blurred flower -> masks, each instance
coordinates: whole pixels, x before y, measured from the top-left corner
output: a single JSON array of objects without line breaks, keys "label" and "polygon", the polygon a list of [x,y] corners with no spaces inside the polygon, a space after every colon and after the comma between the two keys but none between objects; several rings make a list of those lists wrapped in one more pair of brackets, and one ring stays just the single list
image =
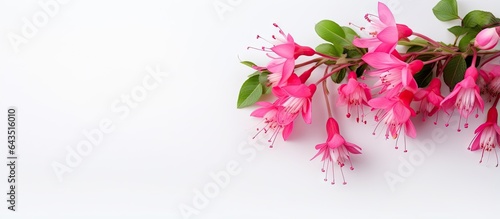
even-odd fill
[{"label": "blurred flower", "polygon": [[482,68],[480,72],[481,77],[480,77],[484,82],[483,86],[485,87],[486,92],[492,96],[493,97],[497,97],[500,92],[500,65],[492,64],[487,64]]},{"label": "blurred flower", "polygon": [[343,172],[343,168],[347,162],[349,162],[351,170],[354,170],[350,157],[350,154],[361,154],[362,149],[358,146],[354,144],[347,142],[340,134],[338,123],[332,117],[327,120],[326,128],[328,136],[327,137],[326,143],[319,144],[315,147],[318,151],[316,155],[310,160],[312,160],[321,155],[321,160],[323,163],[322,172],[325,172],[325,181],[329,180],[328,179],[328,172],[331,167],[332,174],[332,180],[331,184],[335,184],[335,179],[334,168],[335,163],[339,166],[343,181],[344,186],[346,183],[345,177]]}]

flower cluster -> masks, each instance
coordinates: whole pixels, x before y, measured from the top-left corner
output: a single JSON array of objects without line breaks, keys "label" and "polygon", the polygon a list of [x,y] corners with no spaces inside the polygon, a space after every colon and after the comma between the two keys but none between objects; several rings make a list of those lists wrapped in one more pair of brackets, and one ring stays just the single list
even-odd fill
[{"label": "flower cluster", "polygon": [[[478,127],[468,149],[472,151],[481,150],[481,163],[485,153],[494,153],[498,164],[497,147],[500,143],[500,131],[496,106],[500,97],[500,63],[500,51],[493,50],[500,40],[500,19],[495,17],[490,12],[474,11],[460,18],[456,4],[448,4],[450,0],[442,0],[432,10],[440,21],[462,19],[461,25],[447,29],[456,37],[455,43],[449,44],[436,41],[425,35],[417,32],[406,25],[398,23],[389,9],[384,3],[378,3],[378,15],[366,14],[367,26],[354,25],[342,26],[331,20],[324,20],[317,23],[315,31],[326,42],[314,48],[298,44],[291,35],[286,33],[275,23],[278,34],[267,38],[256,36],[269,46],[247,47],[263,52],[269,59],[268,64],[260,65],[247,61],[241,62],[255,70],[243,84],[238,99],[238,109],[255,104],[259,106],[250,115],[263,120],[255,136],[265,135],[269,142],[269,147],[273,148],[279,135],[286,141],[292,133],[294,123],[300,115],[306,124],[312,123],[312,101],[315,94],[322,93],[328,117],[326,124],[326,142],[316,145],[317,152],[311,160],[319,157],[323,163],[322,171],[327,182],[331,173],[331,183],[335,184],[335,169],[339,169],[342,183],[346,184],[343,166],[347,164],[354,170],[350,155],[361,154],[362,148],[342,137],[338,123],[334,116],[329,89],[333,83],[337,83],[336,102],[337,109],[344,107],[346,117],[364,125],[369,123],[368,115],[373,115],[374,135],[383,134],[386,139],[394,139],[395,149],[403,147],[405,152],[412,148],[406,145],[406,138],[417,138],[417,131],[414,124],[419,113],[423,123],[431,117],[438,126],[438,116],[444,114],[449,120],[456,112],[460,118],[457,131],[467,128],[472,114],[476,118],[484,111],[485,105],[490,105],[486,122]],[[259,101],[263,95],[271,95],[272,102]],[[442,84],[449,88],[449,94],[442,94]],[[365,82],[365,78],[373,78],[374,83]],[[322,74],[316,77],[310,77],[314,74]],[[450,126],[448,121],[443,126]],[[318,86],[322,92],[317,91]]]}]

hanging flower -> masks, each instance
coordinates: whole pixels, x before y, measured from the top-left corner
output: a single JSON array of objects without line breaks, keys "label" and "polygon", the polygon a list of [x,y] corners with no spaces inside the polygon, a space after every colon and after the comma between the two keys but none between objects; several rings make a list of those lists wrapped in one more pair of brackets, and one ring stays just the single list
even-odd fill
[{"label": "hanging flower", "polygon": [[495,105],[489,109],[486,122],[479,126],[475,131],[475,136],[470,145],[468,149],[472,151],[482,150],[481,156],[480,163],[482,163],[485,152],[494,152],[496,159],[496,165],[498,168],[498,157],[496,149],[497,149],[500,143],[500,128],[497,123],[498,121],[498,113]]},{"label": "hanging flower", "polygon": [[315,54],[315,52],[312,48],[298,45],[290,34],[285,34],[284,32],[277,24],[273,24],[279,31],[281,37],[271,36],[276,43],[270,41],[263,38],[259,35],[256,37],[259,39],[263,39],[273,45],[270,47],[262,47],[261,50],[268,52],[267,56],[273,59],[268,63],[266,67],[256,67],[259,69],[266,69],[272,73],[268,77],[269,82],[273,87],[280,86],[285,86],[289,78],[292,74],[294,70],[295,66],[295,61],[299,56],[303,55],[307,56],[311,56]]},{"label": "hanging flower", "polygon": [[293,129],[293,122],[295,118],[290,117],[285,120],[278,116],[283,107],[278,104],[278,101],[273,103],[265,102],[257,102],[257,106],[258,105],[262,107],[252,112],[250,116],[261,118],[263,118],[264,127],[257,129],[256,135],[252,138],[256,138],[261,133],[267,134],[270,130],[272,134],[268,141],[272,144],[268,147],[273,148],[276,139],[280,132],[282,133],[282,138],[286,141],[290,135]]},{"label": "hanging flower", "polygon": [[[457,131],[461,131],[460,124],[463,117],[465,121],[464,127],[468,129],[468,119],[471,113],[475,110],[481,109],[482,112],[484,109],[484,104],[483,100],[480,95],[480,90],[476,83],[478,76],[478,72],[475,66],[471,66],[466,70],[464,79],[456,85],[451,93],[441,102],[441,106],[446,112],[450,110],[457,109],[461,116],[459,122],[459,126]],[[476,113],[476,117],[478,116]]]},{"label": "hanging flower", "polygon": [[[441,94],[441,81],[437,78],[433,78],[427,88],[419,90],[415,95],[415,101],[421,101],[419,109],[419,113],[422,113],[422,120],[425,121],[427,117],[431,117],[440,110],[440,104],[444,98]],[[437,115],[434,124],[437,124],[438,117]]]},{"label": "hanging flower", "polygon": [[417,90],[417,84],[413,77],[413,75],[417,73],[421,70],[423,66],[423,62],[420,60],[416,60],[410,63],[403,62],[394,55],[380,52],[375,52],[366,54],[362,58],[366,63],[375,68],[376,69],[368,72],[369,75],[379,77],[380,79],[375,85],[375,87],[380,86],[382,87],[380,93],[384,92],[390,89],[400,89],[404,88],[408,90],[415,91]]},{"label": "hanging flower", "polygon": [[348,82],[339,86],[338,91],[339,96],[337,104],[339,106],[343,106],[347,105],[347,115],[346,113],[347,118],[351,118],[352,107],[356,108],[356,115],[357,113],[356,121],[359,122],[361,117],[361,122],[364,122],[366,124],[365,116],[363,108],[363,105],[369,106],[368,105],[367,101],[371,99],[370,91],[367,85],[358,81],[357,76],[355,72],[350,72],[348,76]]},{"label": "hanging flower", "polygon": [[[385,126],[385,136],[387,140],[390,136],[394,139],[399,140],[400,134],[403,129],[404,129],[405,136],[408,136],[412,138],[416,138],[416,131],[414,126],[410,118],[415,115],[414,110],[410,107],[410,103],[412,102],[414,95],[411,91],[407,90],[401,91],[400,96],[382,97],[371,99],[368,103],[374,110],[377,109],[378,111],[375,117],[375,121],[379,123],[372,134],[375,135],[376,130],[380,125]],[[404,152],[407,152],[406,143],[405,140]],[[396,140],[396,149],[398,149],[397,142]]]},{"label": "hanging flower", "polygon": [[358,146],[354,144],[347,142],[340,134],[339,126],[335,119],[329,118],[326,125],[327,135],[328,133],[327,139],[325,143],[319,144],[315,147],[318,151],[316,155],[310,160],[312,160],[321,155],[321,160],[323,164],[321,171],[325,173],[324,181],[328,181],[328,173],[330,168],[332,175],[332,180],[331,185],[335,184],[335,163],[339,167],[344,185],[347,184],[343,171],[343,167],[344,167],[346,163],[349,163],[351,171],[355,169],[352,164],[350,154],[361,154],[362,149]]}]

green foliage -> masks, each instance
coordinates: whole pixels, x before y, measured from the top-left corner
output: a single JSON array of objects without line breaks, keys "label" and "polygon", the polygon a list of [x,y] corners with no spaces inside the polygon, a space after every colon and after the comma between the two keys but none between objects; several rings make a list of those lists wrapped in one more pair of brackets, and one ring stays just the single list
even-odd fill
[{"label": "green foliage", "polygon": [[[333,44],[329,43],[324,43],[319,45],[314,49],[318,52],[327,55],[335,57],[340,57],[344,49],[336,47]],[[340,51],[338,50],[341,49]]]},{"label": "green foliage", "polygon": [[464,79],[464,75],[467,67],[465,59],[460,55],[457,56],[455,56],[449,61],[444,69],[443,73],[443,77],[444,81],[446,84],[450,89],[451,92],[457,83]]},{"label": "green foliage", "polygon": [[438,3],[432,10],[437,19],[441,21],[449,21],[457,19],[461,19],[460,18],[458,14],[458,10],[457,1],[455,0],[442,0],[438,2]]},{"label": "green foliage", "polygon": [[468,28],[472,28],[476,27],[483,28],[494,24],[498,22],[495,16],[490,12],[483,11],[477,10],[475,10],[470,12],[466,15],[462,21],[462,26]]},{"label": "green foliage", "polygon": [[245,81],[240,89],[239,96],[238,94],[237,108],[243,108],[252,105],[258,101],[262,95],[263,93],[263,87],[259,80],[260,76],[261,75],[257,75],[250,77]]},{"label": "green foliage", "polygon": [[454,26],[448,29],[448,31],[449,31],[457,37],[461,36],[465,34],[470,31],[470,28],[468,28],[460,26]]},{"label": "green foliage", "polygon": [[338,84],[342,82],[345,77],[347,73],[347,69],[344,68],[339,71],[331,75],[331,77],[332,81]]}]

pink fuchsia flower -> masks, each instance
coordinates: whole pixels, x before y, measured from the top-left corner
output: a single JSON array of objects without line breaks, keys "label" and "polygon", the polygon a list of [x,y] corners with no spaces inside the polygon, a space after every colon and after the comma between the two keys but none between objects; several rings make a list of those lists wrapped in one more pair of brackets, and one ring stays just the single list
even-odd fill
[{"label": "pink fuchsia flower", "polygon": [[[260,36],[257,36],[258,39],[262,38],[273,45],[271,48],[264,47],[260,48],[264,51],[268,52],[267,56],[273,59],[267,64],[266,69],[272,73],[268,77],[270,82],[273,87],[280,86],[285,86],[288,79],[292,74],[294,70],[295,66],[295,61],[299,56],[303,55],[307,56],[311,56],[315,54],[315,52],[312,48],[298,45],[290,34],[285,34],[283,30],[276,24],[272,24],[279,29],[279,34],[284,38],[282,39],[273,35],[272,38],[279,43],[274,44],[270,41],[265,39]],[[263,69],[263,67],[258,67],[259,69]]]},{"label": "pink fuchsia flower", "polygon": [[[425,121],[426,117],[430,117],[440,110],[440,104],[444,98],[441,94],[441,80],[438,78],[433,78],[427,88],[419,90],[415,95],[415,101],[421,101],[419,111],[419,113],[422,113],[422,120]],[[438,116],[436,116],[436,120],[433,124],[437,124]]]},{"label": "pink fuchsia flower", "polygon": [[[373,133],[374,136],[377,128],[381,125],[385,126],[385,136],[387,140],[390,136],[395,139],[397,139],[395,148],[398,149],[397,143],[399,139],[401,131],[404,129],[405,136],[408,136],[412,138],[416,138],[416,131],[414,126],[410,118],[415,115],[415,111],[409,106],[413,100],[414,95],[412,91],[407,90],[403,90],[398,96],[382,97],[372,99],[367,103],[374,109],[372,110],[379,109],[375,117],[375,121],[378,123]],[[404,152],[407,152],[406,146],[406,142],[405,140]]]},{"label": "pink fuchsia flower", "polygon": [[374,52],[365,54],[362,59],[369,65],[376,69],[368,72],[369,75],[378,77],[381,79],[374,85],[383,87],[379,92],[382,93],[390,89],[399,89],[404,88],[411,91],[415,92],[417,89],[417,84],[413,77],[413,75],[417,73],[421,70],[423,66],[423,62],[420,60],[415,60],[410,63],[403,62],[394,55],[381,52]]},{"label": "pink fuchsia flower", "polygon": [[[370,89],[368,87],[365,83],[361,83],[357,81],[357,76],[355,72],[350,72],[348,76],[348,80],[347,84],[343,84],[339,86],[338,91],[339,97],[337,103],[338,106],[343,106],[347,105],[347,115],[346,113],[347,118],[350,118],[352,109],[354,107],[356,108],[357,116],[356,121],[359,122],[361,116],[361,123],[362,122],[366,123],[365,116],[363,108],[363,105],[369,106],[368,105],[367,101],[371,99]],[[361,111],[361,115],[360,117],[360,113]]]},{"label": "pink fuchsia flower", "polygon": [[328,181],[328,172],[331,167],[332,175],[332,180],[331,184],[335,184],[335,176],[334,171],[335,167],[335,163],[339,166],[343,181],[344,186],[346,183],[347,185],[343,171],[343,167],[345,166],[345,163],[349,162],[351,170],[354,170],[351,160],[350,155],[353,154],[361,154],[362,149],[358,146],[354,144],[347,142],[340,134],[338,123],[333,118],[329,118],[326,125],[327,133],[328,134],[327,139],[325,143],[319,144],[315,147],[318,151],[316,155],[310,160],[312,160],[321,155],[321,160],[323,163],[322,172],[325,172],[325,181]]},{"label": "pink fuchsia flower", "polygon": [[255,139],[258,135],[262,133],[266,134],[270,131],[272,131],[272,135],[268,141],[272,144],[268,147],[272,148],[277,137],[281,130],[283,139],[286,141],[290,135],[293,129],[293,122],[296,118],[287,118],[290,120],[286,121],[279,118],[278,116],[283,107],[276,103],[278,102],[273,103],[265,102],[257,102],[257,105],[261,106],[260,108],[252,112],[250,116],[261,118],[263,118],[264,126],[263,128],[258,128],[257,133],[253,138]]},{"label": "pink fuchsia flower", "polygon": [[484,85],[486,92],[487,92],[493,97],[497,97],[500,93],[500,65],[490,64],[491,65],[486,65],[481,69],[480,73],[481,77],[477,80],[482,79],[483,82],[484,80]]},{"label": "pink fuchsia flower", "polygon": [[304,84],[292,84],[279,88],[273,88],[273,94],[279,98],[277,102],[281,107],[279,111],[278,116],[279,120],[284,122],[292,120],[297,117],[298,114],[301,113],[304,120],[309,125],[312,121],[312,97],[316,90],[316,85],[314,84],[307,86]]},{"label": "pink fuchsia flower", "polygon": [[[466,70],[464,79],[455,86],[453,90],[441,103],[441,107],[447,112],[451,109],[456,108],[459,112],[461,117],[459,121],[459,126],[457,131],[461,131],[460,126],[461,120],[463,117],[466,121],[463,127],[468,128],[468,118],[473,111],[479,109],[484,110],[484,104],[483,100],[480,95],[480,90],[476,83],[478,76],[478,71],[475,66],[471,66]],[[450,125],[447,122],[446,126]],[[476,118],[478,115],[476,112]]]},{"label": "pink fuchsia flower", "polygon": [[490,28],[486,28],[479,32],[475,39],[474,46],[480,49],[484,50],[488,50],[492,49],[497,45],[500,38],[499,33],[500,35],[500,27],[494,27]]},{"label": "pink fuchsia flower", "polygon": [[371,25],[368,30],[372,38],[358,38],[354,39],[353,44],[358,47],[364,48],[368,48],[368,52],[378,52],[391,53],[395,48],[397,44],[398,40],[408,37],[412,35],[413,31],[405,25],[401,24],[396,24],[393,14],[385,4],[378,2],[378,16],[370,14],[366,14],[365,18]]},{"label": "pink fuchsia flower", "polygon": [[498,168],[498,157],[496,149],[500,143],[500,128],[497,123],[498,119],[498,113],[495,105],[489,109],[486,122],[478,127],[475,131],[475,136],[470,145],[468,149],[472,151],[482,150],[481,158],[479,162],[482,163],[485,151],[490,152],[494,151],[495,153],[497,163],[496,165]]}]

